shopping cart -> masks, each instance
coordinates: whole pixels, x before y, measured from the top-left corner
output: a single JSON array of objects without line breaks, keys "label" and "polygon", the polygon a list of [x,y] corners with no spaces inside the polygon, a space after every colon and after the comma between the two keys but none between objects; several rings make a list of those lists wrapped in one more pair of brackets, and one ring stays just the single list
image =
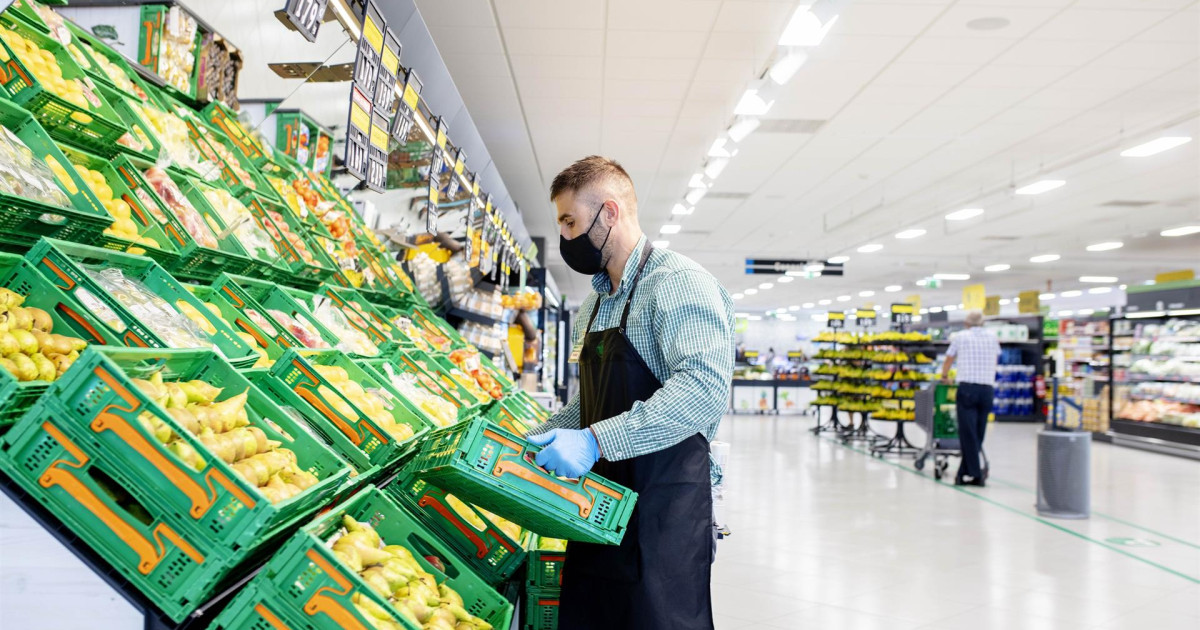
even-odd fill
[{"label": "shopping cart", "polygon": [[[941,480],[949,466],[948,458],[962,456],[955,405],[955,387],[948,385],[938,384],[917,390],[914,399],[915,406],[914,413],[917,426],[923,430],[927,437],[926,443],[914,460],[914,465],[917,470],[923,470],[927,458],[933,456],[933,470],[935,478]],[[986,480],[989,468],[986,454],[981,447],[980,454],[983,475]]]}]

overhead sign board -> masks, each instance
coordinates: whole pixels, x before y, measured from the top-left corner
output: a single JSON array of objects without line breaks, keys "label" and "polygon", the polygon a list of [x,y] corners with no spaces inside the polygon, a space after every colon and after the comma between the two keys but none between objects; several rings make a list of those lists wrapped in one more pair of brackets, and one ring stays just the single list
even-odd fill
[{"label": "overhead sign board", "polygon": [[987,296],[985,305],[983,309],[983,314],[986,316],[996,316],[1000,314],[1000,296],[996,295],[997,296]]},{"label": "overhead sign board", "polygon": [[834,329],[840,329],[845,327],[845,313],[840,311],[830,311],[827,316],[827,327]]},{"label": "overhead sign board", "polygon": [[285,11],[288,20],[309,42],[315,42],[326,11],[328,0],[287,0]]},{"label": "overhead sign board", "polygon": [[765,259],[747,258],[745,268],[746,274],[757,274],[780,275],[791,273],[791,275],[818,277],[823,275],[834,276],[843,276],[844,266],[840,264],[834,264],[818,260],[794,259]]},{"label": "overhead sign board", "polygon": [[856,325],[869,327],[875,324],[877,314],[874,309],[855,309]]},{"label": "overhead sign board", "polygon": [[905,303],[895,303],[890,306],[891,322],[898,325],[911,323],[916,310],[914,305]]},{"label": "overhead sign board", "polygon": [[367,174],[368,151],[370,140],[369,136],[372,123],[371,116],[372,107],[369,97],[355,86],[351,86],[351,95],[346,138],[344,163],[349,173],[360,179],[365,179]]},{"label": "overhead sign board", "polygon": [[1035,290],[1033,291],[1024,291],[1019,293],[1018,300],[1019,298],[1018,309],[1021,314],[1036,314],[1040,312],[1040,303],[1039,292]]},{"label": "overhead sign board", "polygon": [[969,311],[974,310],[978,310],[982,311],[986,305],[986,293],[984,285],[980,284],[967,285],[962,288],[962,298],[963,308]]}]

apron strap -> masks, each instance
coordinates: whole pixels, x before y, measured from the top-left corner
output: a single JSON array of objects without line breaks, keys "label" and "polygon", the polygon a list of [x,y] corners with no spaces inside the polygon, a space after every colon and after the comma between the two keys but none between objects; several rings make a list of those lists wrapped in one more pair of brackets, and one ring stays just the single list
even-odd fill
[{"label": "apron strap", "polygon": [[625,304],[620,322],[620,332],[624,334],[634,295],[640,275],[654,249],[651,243],[647,242],[643,250],[637,271],[633,279],[630,290],[629,295]]}]

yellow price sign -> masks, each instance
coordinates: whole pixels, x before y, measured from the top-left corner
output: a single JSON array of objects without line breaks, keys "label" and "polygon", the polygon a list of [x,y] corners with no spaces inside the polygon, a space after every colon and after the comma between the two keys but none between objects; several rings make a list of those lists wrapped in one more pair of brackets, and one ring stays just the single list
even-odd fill
[{"label": "yellow price sign", "polygon": [[1157,274],[1155,277],[1155,283],[1159,284],[1171,282],[1191,280],[1195,278],[1195,274],[1193,270],[1187,269],[1179,270]]},{"label": "yellow price sign", "polygon": [[1020,292],[1018,297],[1019,301],[1019,312],[1023,314],[1035,314],[1040,312],[1040,295],[1037,290]]},{"label": "yellow price sign", "polygon": [[969,310],[983,310],[986,305],[986,293],[984,285],[982,283],[964,286],[962,290],[962,301],[964,309]]},{"label": "yellow price sign", "polygon": [[920,295],[914,294],[905,298],[905,302],[912,305],[915,314],[920,312],[921,306],[921,300]]},{"label": "yellow price sign", "polygon": [[986,297],[986,303],[982,313],[987,316],[995,316],[1000,314],[1000,305],[999,301],[1001,298],[997,295]]}]

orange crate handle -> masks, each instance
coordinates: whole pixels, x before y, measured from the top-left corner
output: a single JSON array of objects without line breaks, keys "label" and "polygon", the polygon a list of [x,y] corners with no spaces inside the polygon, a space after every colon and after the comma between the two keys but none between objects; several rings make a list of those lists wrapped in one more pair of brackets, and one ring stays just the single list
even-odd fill
[{"label": "orange crate handle", "polygon": [[59,442],[77,461],[55,460],[39,478],[39,484],[46,488],[58,486],[99,519],[139,557],[138,571],[144,575],[150,574],[167,555],[167,539],[193,559],[199,565],[205,558],[163,522],[153,529],[153,541],[149,540],[113,510],[68,469],[81,469],[90,459],[56,427],[47,421],[42,426],[47,433]]},{"label": "orange crate handle", "polygon": [[281,620],[275,614],[260,603],[255,606],[254,610],[259,616],[265,620],[276,630],[290,630],[292,629]]},{"label": "orange crate handle", "polygon": [[452,524],[468,539],[476,546],[476,557],[481,559],[486,557],[488,550],[486,542],[481,538],[475,530],[464,522],[451,510],[436,497],[427,494],[418,499],[418,506],[423,507],[431,507],[445,519]]},{"label": "orange crate handle", "polygon": [[343,630],[371,630],[362,624],[356,616],[348,610],[335,598],[325,593],[341,596],[348,596],[353,589],[353,584],[341,573],[315,551],[310,549],[306,554],[309,559],[338,584],[340,591],[331,587],[325,586],[320,587],[304,606],[304,611],[311,616],[323,613],[329,617]]}]

